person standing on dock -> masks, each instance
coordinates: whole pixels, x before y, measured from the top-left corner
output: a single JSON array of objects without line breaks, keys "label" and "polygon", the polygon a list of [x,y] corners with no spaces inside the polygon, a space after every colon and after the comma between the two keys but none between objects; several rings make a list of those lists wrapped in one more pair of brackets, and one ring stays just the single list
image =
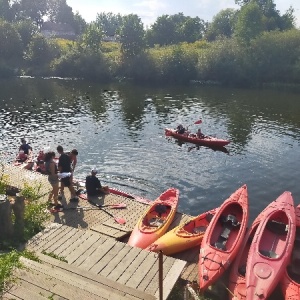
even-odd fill
[{"label": "person standing on dock", "polygon": [[67,177],[61,178],[61,183],[59,200],[60,198],[61,200],[64,190],[65,187],[69,187],[68,188],[71,194],[71,198],[70,201],[72,202],[76,202],[78,201],[78,197],[76,195],[75,190],[72,183],[72,165],[71,167],[72,162],[70,157],[68,154],[64,153],[63,148],[62,146],[57,146],[57,151],[60,155],[58,163],[58,168],[61,173],[71,173],[71,176]]}]

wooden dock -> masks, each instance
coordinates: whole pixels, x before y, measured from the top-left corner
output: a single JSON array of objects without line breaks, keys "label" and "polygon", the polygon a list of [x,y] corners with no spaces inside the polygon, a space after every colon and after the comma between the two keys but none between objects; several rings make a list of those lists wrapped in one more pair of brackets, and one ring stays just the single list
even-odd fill
[{"label": "wooden dock", "polygon": [[[149,204],[139,202],[133,199],[110,194],[96,200],[101,204],[115,204],[122,203],[126,204],[126,209],[105,209],[111,213],[126,220],[124,225],[117,224],[114,219],[102,210],[97,209],[88,202],[80,199],[79,203],[70,203],[67,189],[61,202],[67,210],[51,215],[51,220],[46,229],[35,236],[28,243],[27,248],[36,252],[41,261],[36,263],[23,258],[23,264],[29,268],[22,270],[18,270],[16,274],[19,279],[4,299],[50,299],[97,299],[159,299],[158,254],[126,245],[127,240],[139,217]],[[179,278],[191,281],[197,281],[197,266],[199,249],[197,247],[171,257],[163,256],[163,300],[167,298]],[[46,192],[49,188],[49,184],[45,180],[45,176],[28,171],[10,167],[5,171],[21,178],[27,178],[33,177],[34,183],[42,182]],[[173,228],[183,221],[187,220],[190,216],[178,213],[169,229]],[[58,258],[64,258],[66,262],[50,257],[49,254]],[[25,290],[31,291],[25,297]]]}]

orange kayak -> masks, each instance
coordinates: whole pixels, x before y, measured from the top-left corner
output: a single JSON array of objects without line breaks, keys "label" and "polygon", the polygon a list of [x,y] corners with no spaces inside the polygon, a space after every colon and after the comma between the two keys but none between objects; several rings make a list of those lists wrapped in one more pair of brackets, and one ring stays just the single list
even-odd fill
[{"label": "orange kayak", "polygon": [[129,238],[128,244],[132,246],[137,247],[144,249],[146,248],[164,234],[168,229],[175,216],[178,204],[179,194],[179,190],[174,188],[170,188],[163,193],[151,204],[149,206],[138,221]]},{"label": "orange kayak", "polygon": [[211,220],[215,213],[216,209],[214,209],[207,212],[201,214],[176,227],[162,236],[148,247],[147,250],[151,251],[156,252],[162,251],[164,255],[171,255],[189,249],[198,245],[200,245],[206,229]]},{"label": "orange kayak", "polygon": [[244,238],[248,221],[248,195],[247,186],[243,185],[230,196],[220,207],[216,212],[207,229],[202,240],[199,258],[199,284],[201,290],[205,290],[219,278],[229,266],[236,256]]},{"label": "orange kayak", "polygon": [[284,273],[292,252],[293,245],[295,238],[295,210],[292,196],[290,192],[285,192],[268,206],[263,219],[259,224],[250,247],[246,267],[246,300],[262,300],[268,298],[279,282]]},{"label": "orange kayak", "polygon": [[299,269],[300,263],[300,205],[298,205],[295,210],[296,214],[296,232],[294,245],[289,265],[288,266],[285,271],[280,283],[282,292],[286,300],[300,300],[300,267]]}]

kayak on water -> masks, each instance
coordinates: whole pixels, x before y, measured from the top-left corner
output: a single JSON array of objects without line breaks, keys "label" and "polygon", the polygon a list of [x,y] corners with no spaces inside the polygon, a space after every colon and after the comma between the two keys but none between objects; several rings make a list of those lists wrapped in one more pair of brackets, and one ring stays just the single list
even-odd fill
[{"label": "kayak on water", "polygon": [[174,129],[170,129],[166,128],[165,131],[165,135],[168,136],[172,137],[179,140],[196,144],[205,146],[216,147],[223,147],[229,144],[230,142],[229,140],[221,139],[210,136],[203,136],[202,138],[198,138],[196,134],[182,133],[184,134],[176,133],[178,132]]}]

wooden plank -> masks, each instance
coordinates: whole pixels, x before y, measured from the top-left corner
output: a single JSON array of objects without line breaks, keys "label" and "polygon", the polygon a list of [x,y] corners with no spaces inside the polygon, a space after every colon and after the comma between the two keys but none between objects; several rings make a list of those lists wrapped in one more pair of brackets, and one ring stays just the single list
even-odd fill
[{"label": "wooden plank", "polygon": [[125,245],[123,243],[115,242],[113,246],[113,247],[109,248],[111,249],[105,253],[106,254],[102,256],[101,260],[100,260],[89,270],[92,272],[97,274],[101,274],[102,269],[116,256],[118,256],[118,255],[122,248],[123,249]]},{"label": "wooden plank", "polygon": [[115,240],[111,239],[106,239],[105,242],[96,249],[95,250],[92,255],[83,262],[80,266],[80,267],[85,269],[86,270],[91,270],[96,263],[101,260],[104,255],[113,247],[116,242]]},{"label": "wooden plank", "polygon": [[22,276],[26,281],[42,286],[46,289],[56,294],[69,299],[113,299],[117,297],[121,298],[125,296],[125,292],[108,290],[106,288],[102,288],[81,278],[75,277],[70,273],[64,271],[58,268],[54,268],[49,266],[32,261],[24,259],[21,260],[31,271],[25,271]]},{"label": "wooden plank", "polygon": [[130,257],[132,258],[132,262],[131,263],[126,270],[120,277],[117,282],[124,284],[128,281],[131,276],[141,263],[146,259],[148,252],[146,251],[141,251],[136,257],[134,256]]},{"label": "wooden plank", "polygon": [[94,234],[91,232],[89,232],[89,236],[88,237],[80,246],[76,248],[76,250],[71,253],[67,258],[69,264],[73,264],[76,260],[86,252],[92,244],[98,241],[100,237],[98,234]]},{"label": "wooden plank", "polygon": [[136,290],[118,283],[103,276],[97,274],[93,274],[85,270],[70,265],[62,262],[51,257],[44,255],[40,253],[37,253],[38,257],[45,263],[55,268],[63,270],[73,274],[71,276],[82,278],[91,282],[96,283],[97,286],[101,287],[103,284],[107,289],[110,288],[126,293],[126,296],[131,295],[139,299],[150,300],[155,300],[156,298],[152,295],[147,294],[141,291]]},{"label": "wooden plank", "polygon": [[62,225],[54,223],[52,224],[39,233],[32,238],[30,240],[27,244],[27,248],[28,247],[32,249],[36,249],[43,240],[47,241],[48,239],[51,235],[55,235],[57,232],[58,231],[62,229]]},{"label": "wooden plank", "polygon": [[120,224],[110,222],[106,222],[102,224],[105,226],[110,227],[116,229],[120,231],[127,232],[125,233],[131,232],[131,230],[125,226]]},{"label": "wooden plank", "polygon": [[132,247],[125,244],[123,248],[119,251],[118,255],[117,255],[110,260],[107,264],[101,271],[101,275],[106,277],[120,265],[124,264],[123,263],[123,259],[129,252],[132,248]]},{"label": "wooden plank", "polygon": [[129,246],[130,248],[127,254],[123,257],[122,261],[123,262],[119,264],[106,276],[110,279],[114,281],[117,281],[127,269],[131,264],[133,259],[134,261],[135,257],[137,257],[142,250],[143,249],[138,248],[134,248]]},{"label": "wooden plank", "polygon": [[[10,294],[11,294],[19,299],[28,300],[43,300],[47,299],[47,298],[34,291],[30,288],[28,288],[20,281],[18,286],[15,286],[9,290]],[[14,296],[13,298],[9,298],[11,299],[15,299]],[[23,287],[24,286],[26,287]]]},{"label": "wooden plank", "polygon": [[38,245],[34,248],[36,252],[37,251],[41,251],[47,249],[47,247],[48,247],[53,244],[60,240],[61,237],[72,229],[73,228],[71,228],[67,226],[62,226],[60,229],[55,232],[55,234],[51,234],[51,235],[44,238],[44,236],[43,236]]},{"label": "wooden plank", "polygon": [[22,298],[16,297],[18,296],[12,294],[8,292],[7,291],[4,295],[3,294],[1,299],[6,300],[17,300],[21,299],[22,300]]},{"label": "wooden plank", "polygon": [[93,252],[105,242],[106,238],[102,236],[99,235],[99,239],[91,245],[90,246],[85,252],[72,263],[72,265],[79,266],[87,259],[92,255],[93,255]]},{"label": "wooden plank", "polygon": [[66,255],[65,254],[71,245],[73,245],[73,243],[79,239],[84,235],[85,231],[80,230],[75,234],[70,236],[68,240],[63,244],[61,244],[57,249],[56,247],[55,253],[60,256]]},{"label": "wooden plank", "polygon": [[[184,261],[176,260],[171,268],[167,274],[167,275],[164,281],[163,288],[163,299],[167,299],[167,298],[169,294],[173,288],[180,275],[181,272],[186,264],[186,262]],[[158,299],[159,295],[159,289],[157,289],[155,295]]]},{"label": "wooden plank", "polygon": [[[89,233],[86,232],[88,231],[84,231],[84,233],[79,237],[78,238],[75,234],[74,238],[73,243],[63,250],[59,255],[68,258],[66,257],[72,253],[72,252],[76,250],[76,248],[80,246],[81,244],[85,242],[85,240],[89,237]],[[56,251],[55,254],[58,254]]]},{"label": "wooden plank", "polygon": [[101,234],[109,236],[116,239],[120,239],[126,236],[130,233],[130,231],[122,230],[116,229],[118,228],[113,228],[109,226],[102,224],[94,226],[90,229]]},{"label": "wooden plank", "polygon": [[148,254],[146,258],[138,267],[126,283],[126,285],[131,287],[133,288],[137,288],[141,282],[142,282],[149,271],[154,264],[158,262],[157,261],[158,254],[153,252],[148,252]]}]

